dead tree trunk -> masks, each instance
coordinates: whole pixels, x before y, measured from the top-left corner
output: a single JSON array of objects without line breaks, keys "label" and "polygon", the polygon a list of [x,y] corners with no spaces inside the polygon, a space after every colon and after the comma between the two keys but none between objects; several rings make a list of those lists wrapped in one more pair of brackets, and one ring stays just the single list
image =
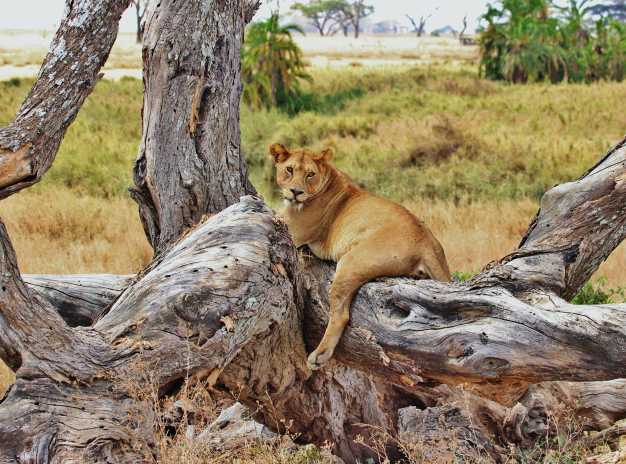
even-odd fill
[{"label": "dead tree trunk", "polygon": [[[349,461],[368,453],[353,440],[372,425],[391,432],[436,434],[439,415],[459,431],[459,437],[479,436],[488,459],[497,460],[507,442],[529,444],[547,428],[546,411],[562,400],[589,417],[589,427],[604,428],[626,414],[626,363],[626,305],[574,306],[566,302],[626,235],[626,144],[620,144],[581,179],[550,189],[519,248],[465,284],[449,284],[388,278],[364,285],[353,303],[350,323],[332,363],[314,375],[305,368],[306,350],[318,342],[328,314],[328,289],[334,266],[297,255],[285,228],[259,199],[241,196],[252,192],[240,150],[238,108],[240,92],[239,59],[243,28],[256,6],[241,0],[210,4],[199,0],[161,0],[148,19],[144,49],[145,93],[142,146],[135,168],[135,196],[146,231],[158,255],[138,276],[21,277],[6,229],[0,227],[0,357],[16,371],[16,381],[0,405],[0,461],[31,460],[37,462],[143,462],[157,459],[148,407],[137,402],[121,379],[131,377],[138,368],[148,369],[161,395],[172,394],[189,377],[208,377],[216,388],[236,393],[243,402],[261,405],[258,418],[274,428],[286,423],[307,442],[334,442],[335,451]],[[71,1],[39,78],[11,127],[0,129],[0,194],[4,197],[37,181],[50,165],[66,129],[91,89],[115,37],[116,22],[128,2]],[[206,221],[203,215],[220,212]]]},{"label": "dead tree trunk", "polygon": [[136,29],[136,41],[138,44],[142,44],[143,39],[145,24],[145,13],[147,9],[148,3],[149,0],[131,0],[132,5],[135,7]]}]

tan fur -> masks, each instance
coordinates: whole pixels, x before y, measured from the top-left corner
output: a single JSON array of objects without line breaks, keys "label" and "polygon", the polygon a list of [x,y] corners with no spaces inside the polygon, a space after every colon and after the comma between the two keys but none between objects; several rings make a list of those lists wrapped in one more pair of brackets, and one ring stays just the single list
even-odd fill
[{"label": "tan fur", "polygon": [[307,245],[318,258],[337,261],[335,277],[330,290],[330,319],[323,338],[316,350],[308,357],[310,369],[317,369],[330,359],[349,319],[349,310],[353,297],[361,285],[376,278],[386,276],[410,276],[450,281],[450,274],[442,246],[423,223],[402,206],[364,191],[352,182],[350,178],[330,164],[331,150],[315,153],[305,150],[288,150],[280,144],[273,144],[270,148],[277,169],[277,181],[287,205],[283,215],[296,246]]}]

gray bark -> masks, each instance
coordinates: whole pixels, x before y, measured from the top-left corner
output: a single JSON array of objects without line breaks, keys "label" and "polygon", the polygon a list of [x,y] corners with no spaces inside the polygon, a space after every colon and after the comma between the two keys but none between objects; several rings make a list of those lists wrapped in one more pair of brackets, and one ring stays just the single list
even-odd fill
[{"label": "gray bark", "polygon": [[121,276],[106,274],[93,274],[89,275],[27,275],[23,276],[24,280],[28,287],[48,302],[56,309],[67,324],[71,326],[90,326],[130,283],[133,276]]},{"label": "gray bark", "polygon": [[[170,391],[187,378],[212,376],[245,385],[247,379],[257,379],[250,391],[242,391],[250,400],[268,401],[267,391],[279,397],[285,390],[306,377],[305,358],[294,286],[290,279],[295,278],[295,252],[284,227],[277,228],[271,214],[259,200],[247,199],[205,222],[174,245],[136,279],[93,327],[69,328],[52,307],[26,288],[15,265],[15,257],[3,228],[2,233],[3,318],[0,322],[0,354],[16,371],[16,382],[9,391],[0,408],[0,463],[18,456],[32,457],[45,450],[44,462],[88,461],[93,462],[146,460],[153,452],[154,432],[150,427],[149,405],[138,404],[125,385],[123,379],[142,377],[136,366],[143,366],[159,391]],[[250,359],[263,359],[263,365],[251,371]],[[128,435],[129,420],[134,421],[134,434]]]},{"label": "gray bark", "polygon": [[254,194],[255,190],[248,180],[244,158],[241,150],[239,120],[239,104],[242,88],[240,73],[240,56],[245,24],[259,5],[243,0],[230,0],[223,2],[209,2],[198,0],[180,1],[164,0],[149,8],[143,46],[144,78],[143,132],[140,152],[134,168],[134,188],[130,191],[137,202],[146,234],[156,252],[161,252],[180,236],[182,232],[194,226],[204,215],[218,212],[238,201],[241,194]]}]

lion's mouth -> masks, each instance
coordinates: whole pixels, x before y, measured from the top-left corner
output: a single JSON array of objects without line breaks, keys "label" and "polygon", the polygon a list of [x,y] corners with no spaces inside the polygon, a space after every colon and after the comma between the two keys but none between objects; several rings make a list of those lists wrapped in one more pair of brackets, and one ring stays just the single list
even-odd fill
[{"label": "lion's mouth", "polygon": [[304,202],[303,200],[299,200],[295,198],[291,198],[283,197],[283,200],[286,206],[290,206],[296,208],[297,210],[301,210],[304,206]]}]

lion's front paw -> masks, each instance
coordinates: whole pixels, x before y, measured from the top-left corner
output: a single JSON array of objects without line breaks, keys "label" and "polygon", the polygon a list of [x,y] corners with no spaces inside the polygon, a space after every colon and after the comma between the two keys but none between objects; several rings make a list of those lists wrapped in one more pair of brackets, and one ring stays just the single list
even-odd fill
[{"label": "lion's front paw", "polygon": [[313,370],[317,370],[321,368],[325,364],[329,361],[333,354],[333,350],[331,349],[322,350],[318,348],[309,355],[307,362],[309,369]]}]

